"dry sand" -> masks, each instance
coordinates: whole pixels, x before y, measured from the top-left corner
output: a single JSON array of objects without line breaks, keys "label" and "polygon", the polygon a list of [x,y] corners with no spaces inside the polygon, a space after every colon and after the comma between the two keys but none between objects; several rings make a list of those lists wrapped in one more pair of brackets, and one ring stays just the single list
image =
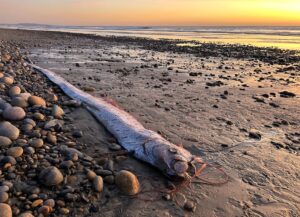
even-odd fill
[{"label": "dry sand", "polygon": [[[0,39],[15,41],[24,47],[24,52],[28,50],[28,56],[35,64],[54,71],[79,88],[89,91],[95,96],[111,98],[148,128],[157,131],[176,144],[181,144],[194,154],[202,157],[206,162],[216,165],[221,165],[230,177],[229,183],[219,186],[200,184],[193,184],[190,189],[182,189],[180,199],[185,198],[196,203],[196,210],[188,213],[173,201],[158,200],[154,202],[148,202],[138,199],[123,198],[116,191],[107,191],[101,204],[97,204],[99,212],[91,216],[226,216],[300,216],[300,160],[299,156],[300,144],[300,64],[296,62],[283,65],[272,64],[255,59],[210,56],[204,57],[189,53],[168,51],[161,52],[156,49],[146,49],[138,43],[126,43],[121,39],[108,40],[101,38],[72,34],[6,30],[0,30]],[[75,114],[76,126],[83,130],[84,134],[82,141],[87,144],[87,153],[97,158],[96,148],[104,152],[107,148],[106,139],[111,136],[85,111],[79,109]],[[142,176],[159,176],[159,184],[168,180],[153,168],[130,157],[128,160],[118,163],[116,167],[129,169]],[[283,91],[288,91],[296,94],[296,97],[282,97],[279,93]],[[208,178],[215,180],[221,179],[214,173],[208,173]],[[149,185],[149,180],[140,179],[144,185]]]}]

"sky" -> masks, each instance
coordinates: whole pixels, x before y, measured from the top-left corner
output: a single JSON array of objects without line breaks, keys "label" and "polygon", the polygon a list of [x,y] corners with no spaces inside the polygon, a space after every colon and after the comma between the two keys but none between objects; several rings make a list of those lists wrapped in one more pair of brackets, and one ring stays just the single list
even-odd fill
[{"label": "sky", "polygon": [[71,25],[96,25],[139,26],[154,25],[158,26],[169,25],[183,25],[187,26],[200,25],[275,25],[284,26],[289,25],[296,26],[300,26],[300,0],[1,0],[0,23],[33,23],[48,24]]}]

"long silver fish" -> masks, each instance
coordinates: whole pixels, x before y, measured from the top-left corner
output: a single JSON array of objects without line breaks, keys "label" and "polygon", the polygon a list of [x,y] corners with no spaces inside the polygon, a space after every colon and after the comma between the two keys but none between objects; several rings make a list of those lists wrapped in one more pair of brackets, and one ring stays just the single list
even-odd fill
[{"label": "long silver fish", "polygon": [[192,162],[202,160],[193,156],[190,152],[183,148],[173,144],[165,139],[157,133],[151,130],[145,129],[142,124],[129,114],[123,110],[100,98],[97,98],[77,88],[55,73],[49,70],[37,66],[31,63],[32,67],[43,74],[62,89],[68,96],[86,105],[88,109],[95,117],[117,140],[122,147],[133,154],[136,158],[146,162],[154,166],[165,173],[165,175],[169,176],[186,177],[187,173]]}]

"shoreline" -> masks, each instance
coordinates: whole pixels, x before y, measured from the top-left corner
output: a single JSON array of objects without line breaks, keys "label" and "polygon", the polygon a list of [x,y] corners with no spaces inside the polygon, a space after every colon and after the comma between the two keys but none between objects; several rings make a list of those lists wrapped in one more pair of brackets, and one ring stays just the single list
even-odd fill
[{"label": "shoreline", "polygon": [[[256,59],[265,62],[273,64],[279,64],[283,65],[287,64],[298,63],[300,62],[300,51],[298,50],[283,49],[274,47],[259,47],[251,45],[233,44],[220,43],[210,42],[201,42],[193,40],[169,39],[153,39],[144,37],[126,36],[104,36],[86,33],[78,33],[57,31],[37,30],[9,29],[1,28],[0,29],[10,31],[40,32],[45,34],[50,33],[54,33],[64,35],[68,35],[76,37],[87,37],[87,38],[104,40],[110,42],[124,43],[128,44],[141,46],[145,49],[158,51],[162,52],[167,51],[171,51],[179,53],[187,53],[196,55],[200,57],[224,57],[242,59]],[[177,46],[177,44],[188,44],[192,43],[196,45],[201,45],[200,47],[188,46]]]},{"label": "shoreline", "polygon": [[[0,30],[0,39],[14,41],[20,45],[27,57],[36,64],[54,71],[79,88],[88,92],[94,96],[111,98],[148,128],[156,131],[176,144],[181,144],[192,153],[202,157],[206,162],[221,165],[230,176],[230,182],[223,186],[193,185],[193,193],[186,188],[181,192],[188,201],[193,201],[195,212],[188,212],[174,205],[174,201],[158,200],[152,203],[136,200],[126,203],[126,198],[120,199],[118,193],[113,193],[111,200],[98,210],[110,216],[117,216],[120,211],[130,216],[146,215],[175,216],[253,216],[263,213],[267,216],[281,215],[286,216],[299,214],[297,171],[299,167],[299,139],[298,131],[300,123],[299,110],[300,82],[299,65],[287,63],[291,60],[285,61],[286,65],[273,64],[256,60],[240,59],[209,54],[205,58],[196,56],[192,53],[174,52],[173,46],[169,44],[161,46],[163,42],[144,40],[135,40],[126,38],[110,39],[70,34],[45,32]],[[75,109],[74,121],[84,133],[86,146],[85,151],[95,157],[94,143],[101,149],[105,143],[102,137],[106,138],[103,129],[91,119]],[[125,162],[116,163],[117,168],[127,168],[139,176],[160,175],[152,168],[129,157]],[[209,179],[218,180],[220,174],[209,171]],[[229,52],[224,48],[212,45],[216,54],[220,48],[223,53]],[[160,177],[160,185],[167,179]],[[149,184],[143,180],[143,186]]]},{"label": "shoreline", "polygon": [[[157,39],[175,39],[193,41],[212,43],[231,44],[250,45],[258,47],[276,47],[282,49],[297,50],[299,51],[300,47],[296,45],[299,44],[299,27],[264,27],[268,29],[261,29],[261,27],[224,27],[223,31],[218,27],[167,27],[150,27],[148,28],[134,27],[76,27],[72,28],[71,26],[60,27],[56,26],[47,26],[34,25],[30,27],[30,25],[20,26],[17,28],[9,28],[10,29],[31,30],[44,31],[69,32],[85,34],[92,34],[102,36],[107,36],[112,35],[116,36],[135,37]],[[9,27],[1,26],[3,28],[7,28]]]}]

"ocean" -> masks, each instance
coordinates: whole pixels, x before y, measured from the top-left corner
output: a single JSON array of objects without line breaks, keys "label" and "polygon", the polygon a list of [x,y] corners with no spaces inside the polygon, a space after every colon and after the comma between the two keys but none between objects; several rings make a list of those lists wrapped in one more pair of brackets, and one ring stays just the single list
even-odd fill
[{"label": "ocean", "polygon": [[63,26],[51,25],[29,24],[1,24],[0,28],[22,29],[35,30],[57,31],[99,35],[104,36],[110,35],[119,36],[126,36],[143,37],[155,39],[176,39],[205,42],[213,42],[218,43],[252,45],[262,47],[275,47],[285,49],[300,50],[300,26],[296,27],[290,27],[240,26],[192,26],[113,26]]}]

